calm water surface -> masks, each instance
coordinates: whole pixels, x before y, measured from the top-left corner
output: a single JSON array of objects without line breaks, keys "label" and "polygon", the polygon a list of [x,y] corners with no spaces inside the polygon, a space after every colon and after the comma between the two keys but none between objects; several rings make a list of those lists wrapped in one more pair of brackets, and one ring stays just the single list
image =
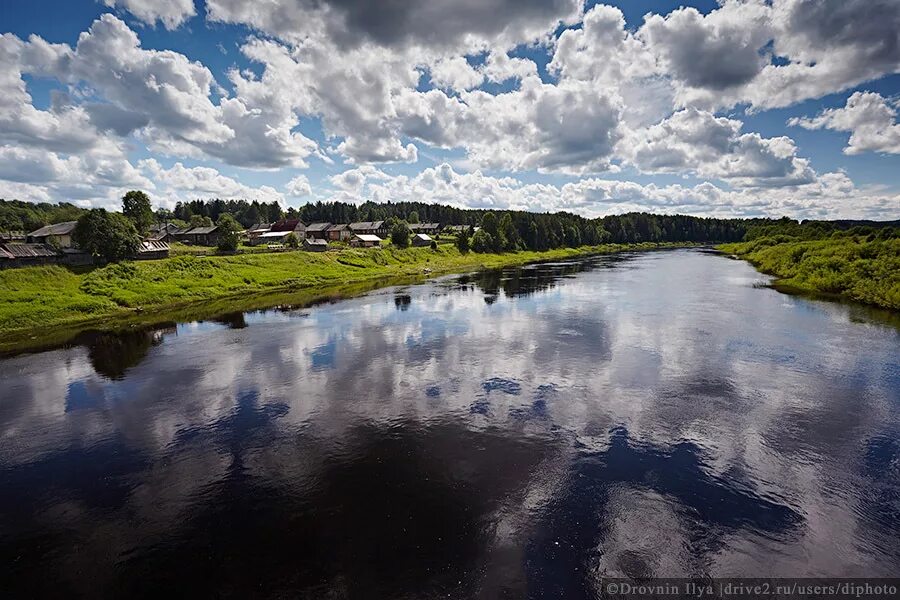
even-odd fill
[{"label": "calm water surface", "polygon": [[79,346],[0,360],[0,588],[7,594],[154,597],[160,594],[324,598],[594,597],[600,576],[897,575],[900,567],[900,336],[893,326],[859,318],[850,307],[789,297],[754,285],[765,279],[746,264],[692,250],[597,258],[440,280],[315,307],[249,313],[118,336],[85,336]]}]

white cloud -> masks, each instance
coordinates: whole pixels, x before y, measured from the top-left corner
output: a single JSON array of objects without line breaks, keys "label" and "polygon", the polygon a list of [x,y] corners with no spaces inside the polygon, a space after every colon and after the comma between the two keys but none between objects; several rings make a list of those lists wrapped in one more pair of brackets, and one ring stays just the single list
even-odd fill
[{"label": "white cloud", "polygon": [[152,26],[158,21],[163,24],[166,29],[173,30],[179,27],[183,23],[196,14],[193,0],[102,0],[107,7],[120,7],[126,10],[143,22]]},{"label": "white cloud", "polygon": [[312,195],[312,189],[307,177],[303,175],[298,175],[290,180],[286,185],[285,188],[289,195],[293,197],[306,197]]},{"label": "white cloud", "polygon": [[679,106],[695,106],[710,109],[747,103],[755,110],[783,107],[805,100],[837,92],[900,70],[900,4],[893,0],[725,0],[722,6],[702,17],[694,8],[679,8],[666,17],[650,16],[638,34],[660,60],[660,69],[672,79],[678,89],[677,100]]},{"label": "white cloud", "polygon": [[439,88],[454,90],[468,90],[478,86],[484,81],[484,75],[472,67],[463,56],[440,59],[431,66],[430,71],[432,83]]},{"label": "white cloud", "polygon": [[154,198],[163,205],[172,206],[178,200],[204,199],[209,198],[257,200],[261,202],[269,202],[276,201],[284,205],[284,195],[270,186],[250,187],[233,178],[223,175],[216,169],[208,167],[186,167],[179,161],[167,170],[154,159],[141,160],[139,165],[158,185],[158,191]]},{"label": "white cloud", "polygon": [[702,177],[721,179],[742,187],[793,185],[808,183],[816,176],[807,159],[798,157],[796,144],[788,137],[764,138],[756,133],[741,133],[742,123],[737,120],[720,117],[695,109],[684,109],[655,125],[635,132],[623,145],[632,162],[641,169],[648,172],[694,173]]},{"label": "white cloud", "polygon": [[852,155],[867,152],[877,152],[893,154],[900,154],[900,126],[897,122],[897,109],[889,104],[880,94],[869,92],[856,92],[850,96],[843,108],[829,109],[812,118],[794,118],[789,121],[790,125],[803,127],[807,129],[828,129],[838,131],[851,132],[848,144],[844,149],[844,153]]},{"label": "white cloud", "polygon": [[459,2],[455,0],[433,0],[429,2],[398,2],[378,0],[270,0],[266,2],[247,2],[243,0],[206,0],[209,20],[246,24],[258,30],[290,42],[299,42],[325,34],[344,47],[369,43],[384,47],[405,47],[416,46],[458,50],[476,49],[489,45],[509,47],[538,39],[554,29],[560,23],[574,23],[581,12],[581,2],[577,0],[483,0],[476,2]]}]

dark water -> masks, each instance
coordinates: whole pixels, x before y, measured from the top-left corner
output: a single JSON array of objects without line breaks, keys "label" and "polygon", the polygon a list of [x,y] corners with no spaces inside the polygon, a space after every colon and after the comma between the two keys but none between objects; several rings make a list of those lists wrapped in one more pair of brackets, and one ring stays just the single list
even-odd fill
[{"label": "dark water", "polygon": [[304,309],[238,314],[125,335],[89,334],[75,347],[0,361],[0,588],[5,594],[101,597],[194,596],[324,598],[594,597],[600,576],[765,575],[896,575],[900,569],[900,343],[897,328],[862,318],[847,306],[804,300],[753,286],[765,279],[744,263],[694,251],[676,251],[523,268],[378,291],[363,297]]}]

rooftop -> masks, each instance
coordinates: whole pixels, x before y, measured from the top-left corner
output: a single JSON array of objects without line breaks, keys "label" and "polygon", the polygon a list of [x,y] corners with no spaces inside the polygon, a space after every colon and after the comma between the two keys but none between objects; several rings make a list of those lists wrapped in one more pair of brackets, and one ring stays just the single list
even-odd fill
[{"label": "rooftop", "polygon": [[331,223],[325,222],[323,223],[313,223],[307,226],[305,231],[326,231],[331,225]]},{"label": "rooftop", "polygon": [[73,231],[78,221],[68,221],[66,222],[58,223],[42,227],[28,234],[33,237],[42,237],[54,235],[68,235]]}]

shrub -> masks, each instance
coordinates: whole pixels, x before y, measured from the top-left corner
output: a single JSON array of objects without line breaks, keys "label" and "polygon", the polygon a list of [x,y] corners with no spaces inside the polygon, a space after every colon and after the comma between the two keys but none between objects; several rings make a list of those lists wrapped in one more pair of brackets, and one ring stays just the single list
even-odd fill
[{"label": "shrub", "polygon": [[410,243],[410,230],[406,223],[401,221],[394,225],[391,231],[391,240],[393,245],[399,248],[407,248]]}]

